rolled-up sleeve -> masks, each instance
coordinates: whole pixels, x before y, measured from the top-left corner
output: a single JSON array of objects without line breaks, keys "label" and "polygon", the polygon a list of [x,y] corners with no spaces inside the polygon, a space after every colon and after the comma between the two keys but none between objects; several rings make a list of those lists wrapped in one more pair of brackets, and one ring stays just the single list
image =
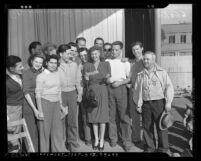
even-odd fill
[{"label": "rolled-up sleeve", "polygon": [[172,82],[167,73],[166,71],[165,74],[165,90],[164,94],[165,94],[166,103],[172,103],[174,96],[174,88]]},{"label": "rolled-up sleeve", "polygon": [[143,103],[142,94],[142,82],[141,77],[142,76],[138,75],[136,80],[135,85],[133,89],[133,100],[135,104],[139,107],[141,107]]},{"label": "rolled-up sleeve", "polygon": [[77,71],[76,75],[77,73],[76,78],[76,87],[78,94],[82,94],[83,93],[83,89],[81,85],[82,77],[81,69],[81,65],[79,65],[78,67],[77,65],[77,69],[76,73]]},{"label": "rolled-up sleeve", "polygon": [[126,76],[129,77],[130,77],[131,65],[129,62],[126,62]]},{"label": "rolled-up sleeve", "polygon": [[35,90],[36,98],[41,98],[44,87],[43,86],[43,81],[44,83],[42,75],[38,75],[36,78],[36,89]]}]

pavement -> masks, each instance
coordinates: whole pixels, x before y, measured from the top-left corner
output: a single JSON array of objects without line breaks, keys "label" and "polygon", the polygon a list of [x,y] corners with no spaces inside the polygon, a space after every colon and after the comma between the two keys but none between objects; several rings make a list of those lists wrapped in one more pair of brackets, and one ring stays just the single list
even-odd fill
[{"label": "pavement", "polygon": [[[172,113],[175,121],[174,123],[168,130],[169,144],[170,150],[172,153],[176,153],[180,155],[185,152],[186,151],[184,150],[189,148],[188,141],[190,136],[183,125],[183,119],[186,107],[188,105],[192,106],[192,102],[186,97],[185,97],[179,96],[181,97],[175,97],[172,104]],[[123,148],[120,143],[117,143],[117,146],[112,148],[109,144],[109,142],[106,138],[104,145],[104,147],[105,147],[103,152],[125,152]],[[83,140],[79,139],[79,141],[80,147],[76,149],[76,152],[99,152],[92,149],[92,146],[86,146]],[[133,144],[132,149],[131,147],[130,153],[143,153],[143,149],[141,149],[137,147]],[[108,135],[107,128],[106,130],[106,134]],[[157,138],[156,141],[157,143]]]},{"label": "pavement", "polygon": [[[168,129],[169,143],[170,149],[172,153],[176,153],[180,154],[183,153],[186,148],[188,148],[188,140],[190,136],[183,125],[183,119],[186,107],[186,105],[191,105],[192,107],[192,102],[188,99],[184,97],[180,96],[182,97],[175,97],[172,104],[172,113],[175,121],[173,125]],[[117,144],[117,146],[113,148],[111,147],[110,146],[108,141],[106,140],[104,145],[105,145],[104,153],[105,152],[125,152],[121,144]],[[92,149],[92,146],[86,146],[82,140],[80,140],[79,143],[81,145],[80,148],[77,149],[77,152],[99,152]],[[143,152],[143,149],[141,149],[137,147],[133,144],[133,146],[130,151],[131,153],[136,152]]]}]

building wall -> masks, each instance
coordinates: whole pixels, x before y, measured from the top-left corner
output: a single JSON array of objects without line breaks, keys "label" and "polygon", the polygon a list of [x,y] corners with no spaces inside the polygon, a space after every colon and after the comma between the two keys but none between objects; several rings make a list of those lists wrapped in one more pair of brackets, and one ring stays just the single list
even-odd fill
[{"label": "building wall", "polygon": [[173,83],[175,89],[176,89],[178,85],[179,88],[188,88],[192,89],[192,55],[187,55],[189,56],[162,56],[161,58],[161,62],[162,66],[168,73]]},{"label": "building wall", "polygon": [[[162,41],[161,52],[161,66],[167,70],[172,81],[175,89],[179,88],[183,88],[192,89],[192,24],[172,24],[170,25],[162,25],[162,28],[164,32],[166,38]],[[175,37],[175,42],[173,43],[169,43],[169,37],[171,36],[174,35]],[[186,35],[186,41],[185,43],[181,42],[181,35]]]}]

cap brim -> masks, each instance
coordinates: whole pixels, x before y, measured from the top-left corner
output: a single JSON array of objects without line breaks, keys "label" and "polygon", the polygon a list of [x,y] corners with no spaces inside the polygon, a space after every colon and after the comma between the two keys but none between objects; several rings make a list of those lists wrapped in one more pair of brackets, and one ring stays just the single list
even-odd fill
[{"label": "cap brim", "polygon": [[166,112],[164,110],[160,118],[159,122],[159,126],[160,130],[164,130],[168,129],[168,127],[164,128],[162,125],[162,122],[163,118],[166,114]]}]

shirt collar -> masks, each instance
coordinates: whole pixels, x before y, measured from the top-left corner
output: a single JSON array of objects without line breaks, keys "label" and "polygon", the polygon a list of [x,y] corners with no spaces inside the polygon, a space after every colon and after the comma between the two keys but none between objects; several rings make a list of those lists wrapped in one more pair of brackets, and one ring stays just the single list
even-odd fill
[{"label": "shirt collar", "polygon": [[22,87],[22,80],[20,75],[17,75],[13,74],[6,69],[6,74],[12,79],[16,82]]},{"label": "shirt collar", "polygon": [[31,67],[30,70],[34,73],[40,73],[45,69],[43,67],[39,70],[34,69],[36,68]]}]

